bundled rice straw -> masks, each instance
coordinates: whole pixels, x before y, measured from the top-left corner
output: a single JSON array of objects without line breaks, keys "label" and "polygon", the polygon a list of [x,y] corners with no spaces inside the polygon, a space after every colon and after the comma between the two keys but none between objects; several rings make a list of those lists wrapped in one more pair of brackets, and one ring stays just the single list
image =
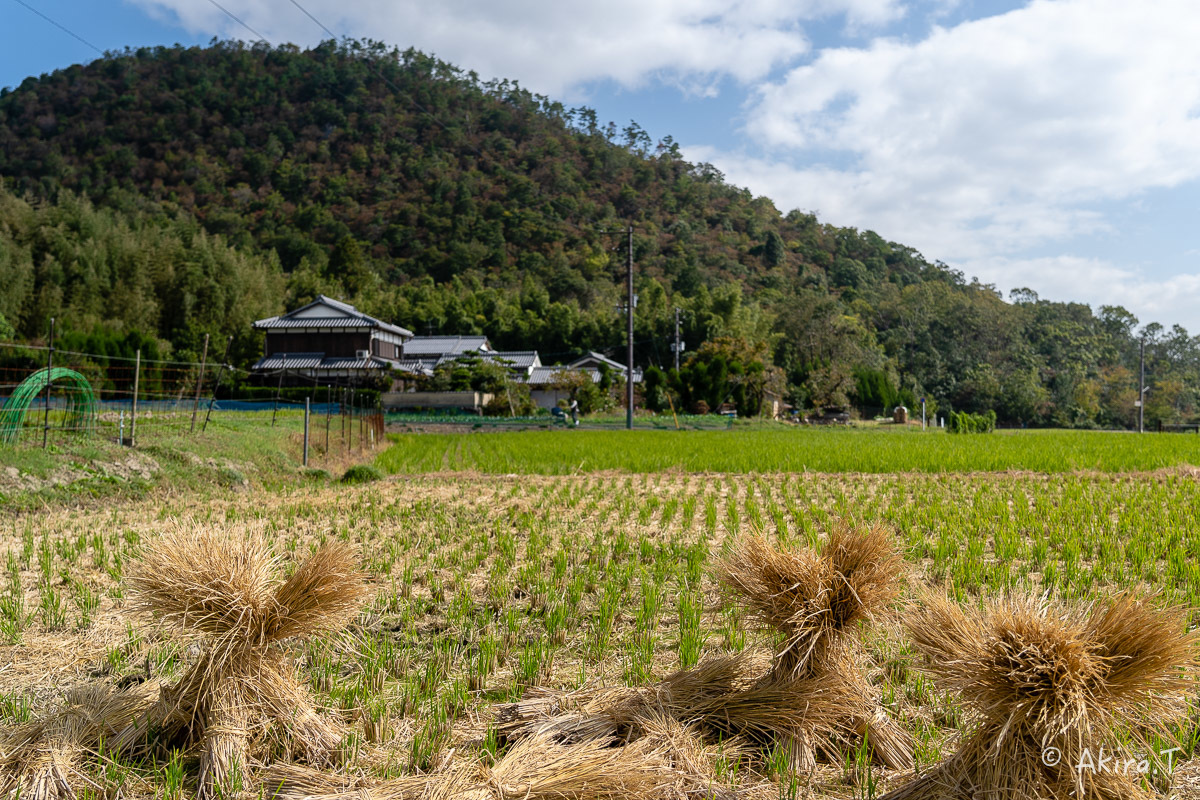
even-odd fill
[{"label": "bundled rice straw", "polygon": [[[1110,601],[1067,608],[1029,597],[1011,597],[991,602],[982,613],[968,613],[945,597],[931,595],[907,625],[914,643],[927,659],[926,668],[946,691],[958,694],[976,711],[979,718],[954,755],[920,777],[885,796],[890,800],[976,797],[1138,799],[1155,796],[1139,785],[1139,767],[1130,768],[1128,759],[1159,761],[1147,734],[1160,731],[1184,713],[1198,664],[1198,633],[1186,631],[1186,614],[1179,608],[1157,609],[1149,598],[1124,593]],[[1101,769],[1102,746],[1111,761]]]},{"label": "bundled rice straw", "polygon": [[720,800],[745,796],[745,788],[729,786],[719,779],[719,764],[725,766],[745,762],[752,756],[752,749],[744,738],[736,736],[723,739],[716,743],[707,740],[698,726],[685,724],[667,715],[652,713],[642,717],[643,744],[661,753],[676,774],[675,792],[685,798],[703,798],[707,800]]},{"label": "bundled rice straw", "polygon": [[861,533],[842,525],[833,531],[822,551],[783,552],[756,537],[745,539],[717,569],[717,576],[761,623],[784,633],[785,642],[771,657],[756,651],[705,659],[698,666],[672,674],[651,688],[587,689],[565,694],[534,689],[523,701],[499,709],[497,730],[509,740],[541,734],[569,743],[599,738],[635,739],[645,733],[647,716],[658,712],[679,721],[698,724],[712,735],[742,735],[765,746],[782,741],[791,749],[794,768],[810,769],[818,752],[834,758],[854,741],[866,736],[876,758],[891,768],[911,768],[912,739],[884,713],[863,678],[853,646],[856,627],[888,606],[897,593],[901,561],[885,528],[877,527]]},{"label": "bundled rice straw", "polygon": [[807,679],[784,682],[764,682],[760,679],[769,662],[764,652],[750,652],[707,658],[696,667],[675,672],[651,688],[584,689],[568,693],[539,690],[518,703],[500,708],[496,729],[508,740],[520,740],[526,737],[548,737],[567,744],[598,740],[640,741],[652,727],[650,721],[657,718],[698,725],[715,739],[744,736],[749,740],[768,745],[777,740],[804,737],[827,743],[846,743],[853,733],[844,715],[859,699],[841,675],[834,675],[820,682]]},{"label": "bundled rice straw", "polygon": [[902,563],[887,529],[878,525],[861,532],[841,523],[832,530],[822,551],[809,550],[787,551],[774,548],[759,536],[742,538],[730,556],[716,565],[716,576],[742,606],[762,624],[784,634],[784,642],[776,652],[772,673],[777,680],[810,676],[826,672],[839,665],[853,641],[853,635],[860,622],[871,621],[895,600]]},{"label": "bundled rice straw", "polygon": [[611,740],[599,739],[566,746],[546,737],[534,736],[513,745],[493,768],[480,763],[456,764],[446,771],[375,782],[364,779],[347,779],[297,767],[273,766],[263,771],[261,785],[265,797],[280,800],[436,800],[443,798],[470,798],[474,800],[634,800],[681,797],[681,774],[673,768],[661,741],[651,738],[622,747],[613,747]]},{"label": "bundled rice straw", "polygon": [[[865,737],[875,760],[892,769],[912,768],[912,737],[888,716],[878,701],[874,700],[857,662],[857,629],[891,606],[898,593],[902,562],[887,528],[878,524],[861,531],[841,522],[831,530],[821,550],[784,551],[771,546],[760,536],[741,539],[731,555],[716,566],[717,578],[759,623],[783,634],[783,642],[776,651],[771,671],[761,681],[764,686],[797,684],[818,687],[829,683],[829,689],[819,700],[833,701],[830,713],[848,723],[852,731],[838,743]],[[812,743],[821,739],[810,731],[791,740],[793,766],[804,771],[815,762]]]},{"label": "bundled rice straw", "polygon": [[199,660],[173,685],[164,687],[155,703],[121,730],[113,744],[119,752],[148,752],[151,747],[200,747],[201,797],[248,786],[248,770],[255,753],[265,751],[268,744],[292,748],[312,763],[329,763],[341,738],[337,728],[317,713],[288,656],[274,645],[287,638],[338,630],[351,620],[369,596],[352,546],[334,541],[317,551],[281,584],[277,578],[279,563],[261,539],[232,539],[210,531],[192,532],[175,531],[154,541],[129,579],[138,606],[178,629],[204,634],[207,646]]},{"label": "bundled rice straw", "polygon": [[0,741],[0,796],[45,800],[76,797],[76,787],[93,785],[82,769],[81,760],[86,751],[99,748],[105,739],[116,734],[147,707],[158,687],[153,683],[143,683],[121,692],[104,685],[83,686],[68,693],[63,706],[45,717],[11,728]]}]

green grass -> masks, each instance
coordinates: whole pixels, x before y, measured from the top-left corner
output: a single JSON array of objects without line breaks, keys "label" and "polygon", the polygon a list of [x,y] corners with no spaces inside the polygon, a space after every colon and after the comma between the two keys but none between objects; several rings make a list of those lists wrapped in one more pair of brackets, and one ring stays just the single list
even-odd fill
[{"label": "green grass", "polygon": [[[281,411],[273,427],[271,412],[214,412],[206,429],[202,432],[203,409],[194,433],[190,431],[190,413],[159,419],[151,417],[138,427],[138,446],[134,449],[117,444],[115,423],[101,422],[96,433],[88,436],[52,431],[48,448],[41,448],[39,439],[29,439],[13,445],[0,445],[0,510],[19,511],[66,504],[136,499],[163,488],[173,491],[188,490],[204,494],[254,486],[275,489],[285,488],[307,477],[300,471],[303,412]],[[318,460],[324,443],[323,417],[321,423],[313,422],[311,456]],[[340,454],[339,431],[333,428],[330,448],[334,455]]]},{"label": "green grass", "polygon": [[611,470],[639,473],[668,471],[744,473],[775,472],[960,472],[1024,470],[1049,473],[1079,471],[1121,472],[1150,470],[1200,463],[1200,436],[1181,434],[1144,434],[1080,431],[1004,431],[978,436],[959,436],[938,432],[800,428],[780,426],[711,431],[597,431],[575,430],[509,432],[501,435],[401,434],[390,436],[393,445],[377,458],[376,464],[387,472],[411,474],[440,471],[474,471],[504,474],[571,474]]}]

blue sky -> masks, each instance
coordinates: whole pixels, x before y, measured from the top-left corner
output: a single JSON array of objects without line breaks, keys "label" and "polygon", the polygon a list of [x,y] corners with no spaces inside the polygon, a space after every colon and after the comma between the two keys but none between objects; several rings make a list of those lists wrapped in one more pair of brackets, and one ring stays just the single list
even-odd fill
[{"label": "blue sky", "polygon": [[[656,139],[671,134],[690,159],[712,162],[732,182],[772,198],[780,209],[815,210],[823,222],[869,229],[1002,289],[1030,287],[1046,298],[1126,306],[1144,323],[1180,324],[1200,334],[1200,245],[1193,233],[1200,200],[1200,7],[1192,0],[995,0],[617,0],[587,5],[556,0],[297,0],[338,35],[375,38],[402,47],[414,46],[486,77],[506,77],[572,105],[587,104],[622,127],[633,118]],[[26,77],[92,59],[102,50],[172,43],[204,44],[214,37],[254,38],[209,0],[23,0],[86,41],[85,45],[13,0],[0,0],[0,86],[17,86]],[[291,0],[218,0],[273,43],[313,44],[326,36]]]}]

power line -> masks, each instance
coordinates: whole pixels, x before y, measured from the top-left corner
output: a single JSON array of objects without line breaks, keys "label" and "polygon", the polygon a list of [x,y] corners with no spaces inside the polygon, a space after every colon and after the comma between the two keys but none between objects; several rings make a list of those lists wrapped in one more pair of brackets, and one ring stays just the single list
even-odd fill
[{"label": "power line", "polygon": [[251,32],[260,40],[269,43],[268,39],[249,25],[220,4],[214,0],[207,0],[214,6],[223,12],[239,24]]},{"label": "power line", "polygon": [[337,36],[319,20],[295,0],[290,0],[290,2],[323,30],[327,34],[332,38],[336,40]]},{"label": "power line", "polygon": [[74,32],[37,9],[31,6],[22,0],[13,0],[17,3],[44,20],[94,50],[102,56],[106,54],[98,47]]},{"label": "power line", "polygon": [[[106,361],[118,361],[133,362],[137,359],[133,357],[99,354],[68,350],[61,348],[55,348],[55,352],[66,355],[75,355],[95,359],[102,359]],[[195,366],[200,366],[200,362],[165,360],[142,358],[141,364],[158,364],[184,366],[188,367]],[[4,342],[0,342],[0,348],[42,351],[49,349],[44,345],[39,345]]]}]

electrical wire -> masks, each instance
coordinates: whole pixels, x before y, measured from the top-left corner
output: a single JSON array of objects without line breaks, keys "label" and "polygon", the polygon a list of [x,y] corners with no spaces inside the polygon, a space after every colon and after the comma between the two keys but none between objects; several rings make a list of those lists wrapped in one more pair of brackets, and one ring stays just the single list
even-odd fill
[{"label": "electrical wire", "polygon": [[102,56],[106,53],[95,45],[78,34],[68,28],[22,0],[13,0],[17,3],[44,20],[94,50]]}]

